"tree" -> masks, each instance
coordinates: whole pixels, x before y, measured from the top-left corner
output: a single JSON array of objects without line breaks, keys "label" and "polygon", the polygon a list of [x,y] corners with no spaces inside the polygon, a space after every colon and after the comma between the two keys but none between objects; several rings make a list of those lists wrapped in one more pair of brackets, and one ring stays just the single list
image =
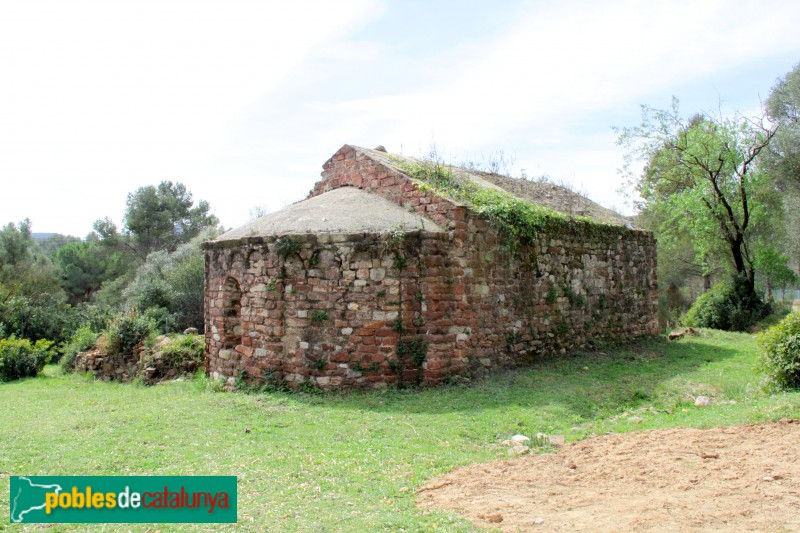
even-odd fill
[{"label": "tree", "polygon": [[791,71],[777,81],[771,91],[766,103],[767,112],[771,119],[780,126],[766,154],[765,166],[774,179],[776,186],[783,194],[787,238],[783,247],[800,274],[800,241],[797,237],[800,232],[800,62]]},{"label": "tree", "polygon": [[165,181],[156,186],[144,186],[127,195],[127,204],[122,231],[108,218],[96,221],[93,226],[96,234],[104,246],[132,254],[138,263],[144,262],[150,253],[160,250],[174,252],[180,244],[188,242],[206,228],[215,227],[218,222],[217,218],[209,213],[210,205],[205,201],[199,201],[195,206],[191,194],[183,184]]},{"label": "tree", "polygon": [[35,244],[32,238],[31,227],[31,222],[27,219],[17,224],[9,223],[0,232],[0,298],[20,295],[34,298],[46,293],[52,293],[57,295],[61,292],[57,277],[48,259],[42,256],[36,257],[33,252]]},{"label": "tree", "polygon": [[60,275],[61,283],[69,298],[71,304],[89,301],[94,293],[99,290],[103,283],[124,273],[126,269],[121,252],[104,249],[95,240],[87,242],[74,242],[61,247],[55,253],[53,258]]},{"label": "tree", "polygon": [[209,213],[210,205],[205,201],[201,201],[194,205],[192,195],[183,184],[164,180],[157,187],[151,186],[142,187],[127,196],[127,207],[124,221],[126,230],[130,236],[133,248],[139,257],[144,260],[148,254],[156,250],[175,251],[179,245],[191,241],[203,228],[217,225],[217,219]]},{"label": "tree", "polygon": [[[667,236],[672,231],[684,231],[690,236],[701,263],[711,257],[715,249],[723,249],[736,275],[742,278],[748,298],[755,293],[755,268],[752,242],[769,222],[768,209],[777,201],[767,176],[757,165],[759,156],[775,135],[775,127],[765,124],[763,118],[734,120],[702,114],[687,120],[680,118],[677,99],[673,98],[671,110],[658,110],[643,105],[643,121],[639,127],[620,129],[618,142],[626,149],[626,168],[642,200],[640,207],[645,211],[658,211],[669,223],[662,228]],[[630,164],[636,159],[646,161],[645,171],[639,176],[632,176]]]},{"label": "tree", "polygon": [[771,301],[773,287],[778,287],[784,289],[788,284],[796,283],[797,279],[797,275],[791,269],[787,267],[788,260],[787,256],[781,253],[771,246],[766,246],[759,250],[755,259],[756,266],[758,271],[764,279],[764,285],[767,300]]},{"label": "tree", "polygon": [[776,85],[772,89],[766,103],[766,109],[769,116],[780,128],[769,147],[766,160],[769,170],[779,184],[800,189],[800,62],[791,71],[777,81]]},{"label": "tree", "polygon": [[31,261],[31,250],[34,244],[31,231],[31,223],[29,219],[25,219],[16,225],[12,223],[7,224],[0,232],[0,268],[4,269],[7,277],[10,272],[27,264]]}]

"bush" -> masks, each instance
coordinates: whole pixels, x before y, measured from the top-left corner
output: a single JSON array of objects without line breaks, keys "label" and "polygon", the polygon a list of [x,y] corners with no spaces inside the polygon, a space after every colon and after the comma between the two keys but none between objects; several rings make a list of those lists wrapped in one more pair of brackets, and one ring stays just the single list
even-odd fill
[{"label": "bush", "polygon": [[162,346],[159,351],[163,359],[173,362],[178,364],[188,360],[193,360],[199,363],[203,361],[205,346],[204,339],[199,335],[178,335],[170,339],[170,341]]},{"label": "bush", "polygon": [[88,350],[93,347],[97,341],[98,335],[92,331],[89,327],[84,326],[75,331],[70,339],[61,346],[62,357],[60,363],[61,366],[64,371],[70,371],[74,370],[75,360],[78,353]]},{"label": "bush", "polygon": [[76,328],[79,318],[75,308],[69,305],[58,295],[42,294],[34,298],[23,296],[12,296],[0,302],[0,322],[5,333],[19,338],[38,339],[50,339],[56,342],[61,342],[67,339],[70,332]]},{"label": "bush", "polygon": [[134,347],[143,342],[151,333],[155,328],[151,321],[133,312],[121,315],[111,321],[107,329],[103,331],[102,335],[98,342],[103,350],[110,355],[121,354],[129,354],[133,352]]},{"label": "bush", "polygon": [[189,327],[203,328],[204,315],[204,275],[205,261],[201,243],[215,236],[212,229],[208,229],[188,243],[181,245],[173,253],[164,250],[151,253],[144,264],[138,268],[134,278],[122,293],[127,305],[134,307],[144,313],[151,313],[157,320],[158,327],[166,332],[185,329]]},{"label": "bush", "polygon": [[699,296],[682,320],[683,326],[711,328],[732,331],[744,331],[769,313],[769,307],[762,302],[754,292],[748,289],[747,280],[741,276],[736,276],[732,282],[723,282],[716,285],[709,291]]},{"label": "bush", "polygon": [[762,352],[759,362],[759,369],[767,375],[768,383],[778,388],[800,388],[800,313],[796,312],[789,315],[778,324],[758,335],[757,340]]},{"label": "bush", "polygon": [[27,339],[12,338],[0,340],[0,381],[11,381],[27,377],[35,377],[49,361],[53,353],[53,342],[42,339],[33,344]]}]

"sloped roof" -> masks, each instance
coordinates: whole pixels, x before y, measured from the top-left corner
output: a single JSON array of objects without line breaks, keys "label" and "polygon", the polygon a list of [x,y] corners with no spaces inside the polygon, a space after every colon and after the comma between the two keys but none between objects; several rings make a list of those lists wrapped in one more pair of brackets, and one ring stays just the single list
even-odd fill
[{"label": "sloped roof", "polygon": [[427,218],[414,214],[379,196],[354,187],[342,187],[296,203],[276,212],[266,215],[221,235],[214,242],[237,240],[248,237],[255,237],[318,233],[346,234],[359,233],[384,233],[399,229],[405,231],[424,230],[432,232],[443,232],[442,228]]},{"label": "sloped roof", "polygon": [[[451,172],[460,177],[468,179],[483,187],[491,187],[500,189],[529,202],[547,207],[568,216],[584,216],[603,223],[631,227],[635,225],[632,220],[581,195],[564,187],[544,181],[516,178],[448,165],[443,165]],[[398,163],[404,162],[414,164],[424,163],[423,160],[384,152],[350,145],[355,149],[364,153],[373,159],[402,173],[405,172]]]}]

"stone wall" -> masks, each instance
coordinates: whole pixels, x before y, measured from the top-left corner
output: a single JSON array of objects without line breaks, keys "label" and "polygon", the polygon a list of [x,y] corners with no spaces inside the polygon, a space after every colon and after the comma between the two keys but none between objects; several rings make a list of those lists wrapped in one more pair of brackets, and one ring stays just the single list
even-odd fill
[{"label": "stone wall", "polygon": [[[111,381],[128,382],[138,378],[144,383],[149,385],[183,376],[189,377],[199,369],[198,359],[188,359],[177,362],[162,356],[159,349],[172,341],[164,336],[159,336],[151,349],[140,344],[131,354],[116,354],[110,355],[98,348],[78,353],[75,360],[75,372],[89,372],[102,381]],[[197,334],[196,330],[191,328]]]},{"label": "stone wall", "polygon": [[311,197],[341,186],[356,186],[390,200],[441,225],[447,233],[416,232],[402,235],[293,235],[292,253],[284,255],[277,239],[257,237],[206,245],[206,336],[209,374],[233,384],[238,376],[258,383],[270,380],[296,387],[308,382],[323,388],[371,387],[422,382],[428,384],[462,380],[493,369],[528,362],[536,357],[561,354],[605,340],[619,341],[657,333],[655,243],[651,233],[576,222],[552,222],[532,247],[510,252],[501,234],[478,214],[416,186],[412,179],[347,145],[324,165],[323,178],[310,193]]},{"label": "stone wall", "polygon": [[[232,386],[238,377],[253,382],[270,381],[295,387],[308,382],[320,387],[371,387],[376,385],[417,383],[424,378],[419,355],[398,350],[398,344],[421,345],[415,324],[422,322],[421,283],[440,283],[429,275],[420,276],[420,265],[436,264],[446,249],[446,235],[424,232],[393,235],[294,235],[281,241],[293,251],[282,254],[280,239],[255,237],[232,243],[207,245],[206,292],[208,371],[214,378],[227,380]],[[446,356],[446,347],[438,338],[427,342],[427,360],[433,361]],[[423,254],[426,258],[409,262],[406,258]],[[241,303],[238,308],[229,302],[238,299]]]}]

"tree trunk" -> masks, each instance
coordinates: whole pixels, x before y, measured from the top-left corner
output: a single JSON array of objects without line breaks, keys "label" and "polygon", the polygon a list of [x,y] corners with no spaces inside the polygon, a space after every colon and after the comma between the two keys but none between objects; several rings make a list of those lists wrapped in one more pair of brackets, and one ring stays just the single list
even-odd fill
[{"label": "tree trunk", "polygon": [[768,273],[766,276],[766,299],[769,303],[772,299],[772,291],[770,275]]},{"label": "tree trunk", "polygon": [[754,271],[752,267],[748,268],[742,250],[743,244],[741,236],[738,237],[729,241],[730,247],[734,262],[734,264],[737,274],[746,277],[747,281],[748,290],[754,293],[755,289]]}]

